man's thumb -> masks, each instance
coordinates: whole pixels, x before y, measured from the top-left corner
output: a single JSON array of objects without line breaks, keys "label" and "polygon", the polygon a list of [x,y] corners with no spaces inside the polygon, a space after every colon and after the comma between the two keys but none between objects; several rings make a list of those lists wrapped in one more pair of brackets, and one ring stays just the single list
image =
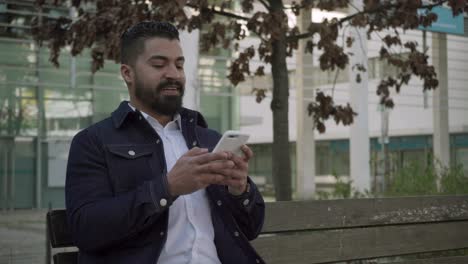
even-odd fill
[{"label": "man's thumb", "polygon": [[195,147],[191,149],[184,155],[189,156],[194,156],[206,153],[208,152],[208,149],[204,148]]}]

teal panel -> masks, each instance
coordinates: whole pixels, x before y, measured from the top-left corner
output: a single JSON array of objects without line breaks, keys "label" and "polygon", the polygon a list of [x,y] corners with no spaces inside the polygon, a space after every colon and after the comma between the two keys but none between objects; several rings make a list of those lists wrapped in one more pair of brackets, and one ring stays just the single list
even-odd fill
[{"label": "teal panel", "polygon": [[267,183],[273,183],[272,174],[272,144],[253,144],[249,145],[254,153],[253,157],[249,163],[249,175],[257,176],[261,176],[265,177]]},{"label": "teal panel", "polygon": [[110,113],[114,111],[118,106],[122,99],[128,99],[128,93],[126,89],[117,90],[95,89],[92,91],[94,92],[93,96],[94,100],[93,109],[93,116],[92,118],[93,122],[97,122],[101,120],[110,116]]},{"label": "teal panel", "polygon": [[390,138],[388,146],[389,150],[394,151],[400,150],[419,149],[423,149],[432,147],[431,138],[430,136],[409,136],[405,137],[392,137]]},{"label": "teal panel", "polygon": [[452,136],[451,140],[455,146],[462,147],[468,147],[468,134],[457,134]]},{"label": "teal panel", "polygon": [[34,204],[35,184],[35,158],[34,143],[33,141],[21,142],[16,141],[14,149],[14,166],[15,170],[14,179],[14,208],[32,208],[36,205]]},{"label": "teal panel", "polygon": [[381,145],[378,138],[371,138],[370,141],[370,147],[371,151],[380,151],[381,149]]},{"label": "teal panel", "polygon": [[30,158],[18,158],[15,162],[15,196],[14,200],[15,208],[35,208],[34,200],[35,188],[34,159]]},{"label": "teal panel", "polygon": [[7,203],[7,197],[8,193],[7,188],[7,175],[9,175],[8,166],[9,159],[7,151],[8,147],[8,143],[4,140],[0,139],[0,204],[1,208],[7,208],[8,204]]},{"label": "teal panel", "polygon": [[233,113],[234,109],[232,96],[214,96],[202,94],[200,100],[200,105],[201,111],[208,122],[209,127],[218,131],[221,133],[234,128]]},{"label": "teal panel", "polygon": [[350,144],[348,139],[344,140],[334,140],[330,141],[330,147],[332,151],[337,152],[341,152],[348,151],[349,153],[349,144]]},{"label": "teal panel", "polygon": [[44,188],[43,191],[42,204],[42,208],[48,208],[49,204],[51,204],[52,208],[65,208],[65,189],[63,188]]},{"label": "teal panel", "polygon": [[68,69],[63,67],[62,68],[56,69],[52,71],[53,70],[41,70],[39,73],[39,77],[41,81],[41,82],[49,84],[51,83],[61,85],[65,88],[68,88],[70,84],[70,73]]}]

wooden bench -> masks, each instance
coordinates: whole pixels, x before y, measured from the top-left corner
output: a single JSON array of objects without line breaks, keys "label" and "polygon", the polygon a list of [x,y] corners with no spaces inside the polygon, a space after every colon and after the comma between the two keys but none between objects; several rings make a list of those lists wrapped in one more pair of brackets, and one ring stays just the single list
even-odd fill
[{"label": "wooden bench", "polygon": [[[268,264],[327,263],[380,258],[459,249],[468,249],[468,195],[462,196],[438,196],[368,199],[324,200],[318,201],[300,201],[267,203],[265,224],[261,236],[252,242],[254,246]],[[69,247],[73,245],[66,223],[64,210],[49,211],[47,218],[47,223],[52,248]],[[398,261],[392,258],[393,262],[385,262],[385,259],[371,263],[426,264],[468,264],[468,256],[447,256]],[[54,254],[54,264],[70,264],[77,262],[77,252],[67,252]]]}]

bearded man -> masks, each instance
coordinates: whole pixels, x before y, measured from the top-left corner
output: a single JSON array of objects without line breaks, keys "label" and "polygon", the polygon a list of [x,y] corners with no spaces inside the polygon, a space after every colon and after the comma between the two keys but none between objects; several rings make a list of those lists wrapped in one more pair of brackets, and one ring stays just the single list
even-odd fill
[{"label": "bearded man", "polygon": [[264,263],[248,242],[258,236],[264,221],[264,201],[256,186],[247,175],[249,159],[254,155],[248,146],[242,146],[243,156],[238,156],[228,152],[215,153],[211,152],[220,138],[220,133],[207,128],[206,122],[200,113],[181,107],[185,88],[184,59],[177,29],[167,22],[139,22],[121,35],[121,74],[128,88],[130,101],[125,101],[107,118],[79,132],[73,139],[68,162],[65,194],[68,220],[74,241],[79,249],[79,263],[128,263],[151,264],[200,263],[207,264],[230,263]]}]

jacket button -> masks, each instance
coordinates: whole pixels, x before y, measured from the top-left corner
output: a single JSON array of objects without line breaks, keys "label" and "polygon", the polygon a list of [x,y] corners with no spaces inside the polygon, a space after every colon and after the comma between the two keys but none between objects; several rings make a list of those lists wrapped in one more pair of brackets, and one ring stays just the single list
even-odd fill
[{"label": "jacket button", "polygon": [[188,121],[191,123],[195,120],[192,118]]},{"label": "jacket button", "polygon": [[218,206],[221,206],[222,205],[222,201],[220,200],[218,200],[217,203]]},{"label": "jacket button", "polygon": [[130,156],[134,156],[136,154],[135,151],[131,150],[129,150],[128,153]]},{"label": "jacket button", "polygon": [[243,205],[246,206],[248,205],[250,201],[248,200],[250,199],[246,199],[243,201]]},{"label": "jacket button", "polygon": [[197,141],[193,141],[192,146],[196,146],[197,145]]},{"label": "jacket button", "polygon": [[158,145],[160,143],[160,139],[157,139],[156,142]]},{"label": "jacket button", "polygon": [[258,259],[254,260],[257,262],[255,263],[260,263],[260,260]]},{"label": "jacket button", "polygon": [[161,238],[163,235],[164,237],[164,232],[162,230],[160,233]]},{"label": "jacket button", "polygon": [[142,120],[142,116],[139,116],[138,119],[141,120]]},{"label": "jacket button", "polygon": [[239,232],[235,231],[234,234],[234,236],[238,237],[239,236]]},{"label": "jacket button", "polygon": [[163,208],[164,207],[167,205],[167,200],[163,198],[163,199],[160,200],[160,204]]}]

